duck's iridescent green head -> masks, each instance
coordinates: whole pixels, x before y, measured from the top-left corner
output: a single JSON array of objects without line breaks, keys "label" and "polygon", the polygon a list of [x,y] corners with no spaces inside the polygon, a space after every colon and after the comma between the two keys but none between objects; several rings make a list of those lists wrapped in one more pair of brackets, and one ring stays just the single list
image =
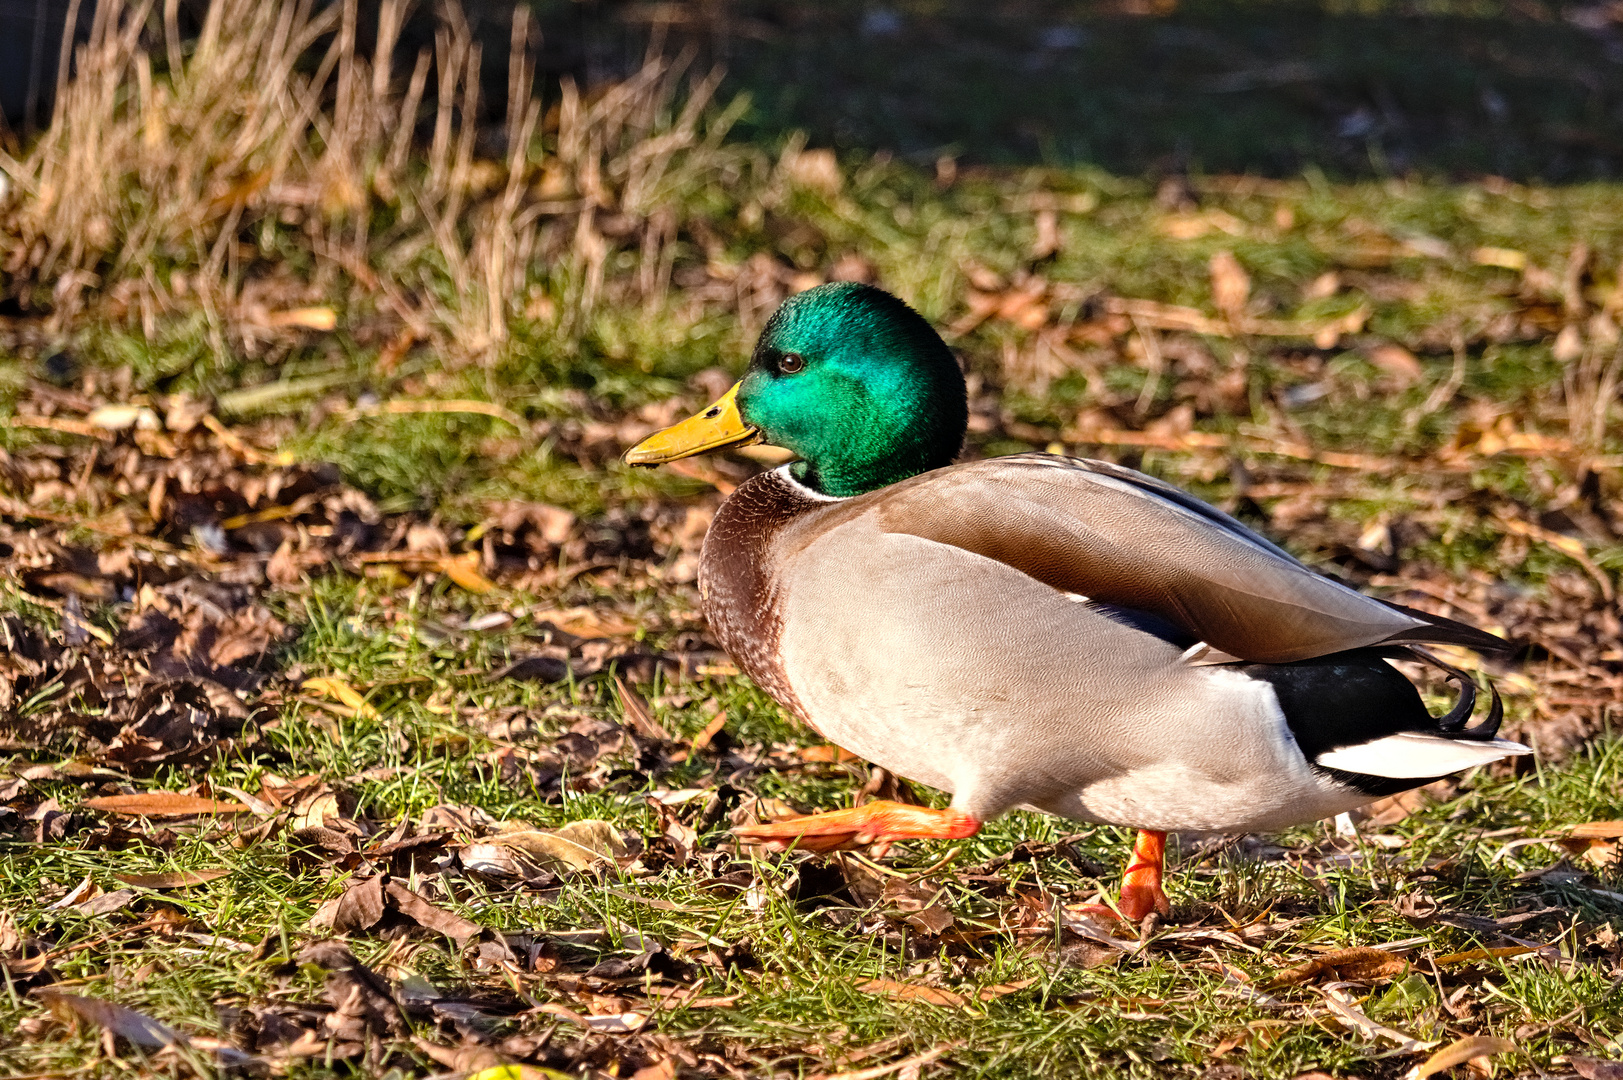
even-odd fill
[{"label": "duck's iridescent green head", "polygon": [[654,464],[746,442],[760,441],[790,449],[802,459],[792,467],[797,479],[818,491],[840,497],[860,494],[950,463],[961,447],[967,423],[965,384],[956,360],[929,324],[903,302],[874,287],[853,283],[835,283],[808,290],[783,303],[764,328],[745,376],[723,398],[696,416],[647,439],[625,455],[631,464]]}]

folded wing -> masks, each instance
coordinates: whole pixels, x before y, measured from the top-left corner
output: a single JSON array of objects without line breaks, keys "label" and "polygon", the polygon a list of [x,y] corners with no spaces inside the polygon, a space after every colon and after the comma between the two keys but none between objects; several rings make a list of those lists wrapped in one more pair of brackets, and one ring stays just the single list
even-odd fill
[{"label": "folded wing", "polygon": [[1142,474],[1109,463],[1026,453],[939,470],[883,491],[877,511],[882,528],[951,545],[1009,565],[1057,589],[1103,603],[1148,612],[1179,625],[1217,650],[1254,662],[1280,663],[1378,644],[1424,642],[1459,644],[1486,651],[1505,650],[1507,643],[1474,628],[1376,600],[1320,575],[1227,515],[1181,491]]}]

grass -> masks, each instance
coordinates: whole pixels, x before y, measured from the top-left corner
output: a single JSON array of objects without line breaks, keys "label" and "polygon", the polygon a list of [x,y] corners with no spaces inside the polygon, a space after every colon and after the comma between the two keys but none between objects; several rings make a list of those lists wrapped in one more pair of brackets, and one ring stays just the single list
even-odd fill
[{"label": "grass", "polygon": [[[731,107],[660,61],[620,88],[517,109],[535,128],[510,157],[457,156],[460,118],[389,166],[410,67],[339,122],[343,95],[373,85],[363,57],[338,49],[324,97],[298,63],[282,83],[253,84],[191,51],[171,82],[159,62],[149,141],[138,43],[102,38],[112,91],[88,85],[39,144],[5,167],[23,190],[0,214],[0,257],[16,257],[0,362],[0,610],[37,629],[64,680],[82,657],[92,683],[39,682],[0,656],[5,767],[0,834],[0,1072],[22,1075],[213,1071],[206,1049],[147,1049],[48,1008],[37,987],[113,1001],[194,1036],[222,1035],[293,1076],[470,1072],[503,1056],[577,1076],[820,1075],[888,1066],[932,1076],[1399,1076],[1424,1057],[1330,1019],[1330,977],[1269,988],[1280,972],[1326,950],[1388,944],[1410,963],[1350,989],[1369,1019],[1424,1041],[1495,1035],[1518,1049],[1496,1060],[1509,1075],[1570,1075],[1572,1055],[1623,1059],[1616,847],[1571,840],[1573,825],[1618,819],[1623,747],[1613,729],[1620,669],[1617,378],[1623,237],[1617,184],[1247,177],[1194,171],[1171,182],[1072,164],[937,167],[856,149],[835,155],[768,132],[773,103]],[[1175,920],[1126,950],[1066,928],[1062,909],[1111,890],[1130,835],[1016,812],[959,846],[905,844],[884,860],[760,858],[729,845],[729,813],[755,798],[811,809],[849,804],[869,772],[837,759],[715,654],[698,617],[691,562],[719,492],[760,466],[744,456],[633,475],[617,454],[642,434],[716,396],[783,294],[835,274],[872,276],[946,330],[972,381],[971,456],[1050,447],[1128,462],[1226,506],[1327,571],[1389,596],[1501,628],[1524,648],[1494,673],[1515,731],[1542,751],[1533,771],[1479,773],[1337,839],[1324,822],[1275,837],[1184,838],[1174,863]],[[109,768],[107,723],[180,646],[241,621],[288,626],[192,681],[253,676],[231,724],[224,704],[200,705],[210,754],[142,769]],[[370,866],[483,929],[467,946],[393,916],[340,935],[407,1008],[407,1031],[362,1017],[366,1040],[332,1034],[348,982],[300,958],[326,932],[308,922]],[[415,855],[357,857],[295,820],[308,789],[238,821],[116,818],[86,800],[154,790],[266,798],[305,777],[337,798],[324,822],[360,847],[460,815],[449,842]],[[499,823],[548,828],[606,819],[633,844],[625,859],[513,881],[472,868]],[[201,152],[183,102],[316,100],[309,122],[268,133],[235,116]],[[152,888],[105,915],[60,902],[85,878],[112,893],[123,875],[218,870],[211,880]],[[297,190],[339,146],[367,182],[359,205],[293,208]],[[111,180],[46,207],[27,186],[59,176],[97,135]],[[277,146],[295,147],[229,221],[185,215],[265,169]],[[90,409],[113,402],[152,408],[160,428],[85,435]],[[146,585],[190,634],[166,653],[125,636],[154,608]],[[617,660],[668,739],[642,735],[604,661]],[[514,501],[568,511],[558,535],[501,520]],[[573,673],[548,683],[501,675],[516,659],[566,659]],[[323,1033],[320,1053],[290,1057],[272,1022]],[[639,1032],[586,1031],[557,1008],[605,1023],[628,1011],[650,1018]],[[452,575],[435,544],[473,558],[495,589]],[[265,313],[330,309],[332,330],[268,321]],[[636,172],[651,143],[679,147],[659,169]],[[140,204],[129,186],[147,170],[161,199]],[[298,561],[291,576],[265,580],[278,551]],[[341,679],[363,706],[311,686]],[[192,401],[223,430],[184,421]],[[518,425],[456,404],[499,405]],[[742,115],[754,141],[722,139]],[[719,711],[726,729],[693,748]],[[1236,112],[1261,133],[1271,113]],[[1316,332],[1358,314],[1325,345]]]},{"label": "grass", "polygon": [[[1475,778],[1456,801],[1428,808],[1362,844],[1331,845],[1320,828],[1293,829],[1261,857],[1234,851],[1184,859],[1171,891],[1185,920],[1253,928],[1248,949],[1172,941],[1098,969],[1056,963],[1049,947],[1008,930],[1009,902],[949,873],[929,880],[971,940],[963,947],[911,947],[899,910],[793,901],[795,879],[820,861],[719,862],[748,871],[757,894],[716,896],[713,866],[569,877],[544,900],[459,884],[448,906],[488,928],[511,934],[608,927],[652,936],[674,948],[703,939],[749,950],[757,967],[709,974],[706,996],[741,996],[728,1008],[660,1012],[657,1030],[695,1046],[747,1046],[753,1069],[798,1072],[819,1056],[887,1040],[922,1051],[951,1040],[956,1072],[980,1077],[1047,1075],[1082,1068],[1118,1075],[1202,1069],[1223,1039],[1267,1021],[1242,1053],[1248,1075],[1289,1076],[1314,1068],[1340,1074],[1385,1074],[1371,1045],[1324,1026],[1307,994],[1282,992],[1291,1006],[1248,1006],[1224,972],[1236,970],[1259,983],[1308,950],[1422,939],[1410,956],[1453,954],[1497,941],[1497,935],[1401,917],[1401,901],[1419,891],[1442,913],[1487,916],[1553,908],[1531,935],[1554,952],[1442,966],[1438,982],[1416,975],[1374,989],[1365,1011],[1422,1039],[1452,1030],[1438,991],[1485,1014],[1473,1027],[1511,1039],[1544,1068],[1554,1054],[1575,1051],[1570,1030],[1581,1026],[1588,1049],[1615,1056],[1623,1033],[1615,1007],[1616,979],[1594,953],[1597,928],[1617,925],[1617,903],[1590,888],[1517,879],[1548,862],[1539,846],[1501,853],[1507,830],[1533,837],[1614,813],[1621,745],[1612,740],[1554,770],[1519,778]],[[136,1007],[191,1031],[215,1030],[220,1009],[318,995],[311,974],[287,969],[305,922],[339,882],[328,868],[291,869],[298,843],[285,833],[242,852],[199,834],[167,849],[88,850],[69,844],[12,847],[1,888],[27,931],[53,936],[59,987]],[[155,787],[198,781],[255,791],[267,768],[336,779],[395,764],[407,770],[386,780],[351,780],[356,819],[388,824],[445,802],[545,825],[601,816],[648,838],[658,833],[638,787],[562,800],[480,778],[474,752],[492,744],[422,708],[438,691],[475,699],[483,716],[514,706],[544,718],[549,706],[618,720],[601,684],[542,694],[513,683],[490,685],[458,673],[491,661],[485,650],[432,650],[384,641],[349,621],[370,606],[355,586],[327,586],[307,607],[294,663],[369,685],[395,684],[374,697],[385,720],[345,723],[331,740],[306,708],[289,708],[252,754],[228,757],[200,773],[154,778]],[[1077,863],[1116,864],[1127,838],[1120,829],[1083,830],[1038,815],[1012,814],[964,845],[957,867],[981,865],[1017,849],[1031,854],[994,872],[1009,892],[1083,897],[1102,883]],[[220,868],[229,875],[162,899],[175,935],[104,941],[107,920],[38,907],[86,877]],[[433,938],[410,945],[358,938],[359,958],[442,985],[488,982]],[[58,1028],[49,1041],[13,1043],[3,1053],[12,1072],[110,1068],[90,1030],[70,1038]],[[803,742],[758,692],[730,682],[691,688],[725,702],[742,743]],[[1022,991],[962,1008],[890,1001],[855,989],[866,978],[914,982],[934,976],[966,998],[983,988],[1032,979]],[[803,806],[826,805],[850,796],[850,776],[783,774],[758,788]],[[658,719],[681,738],[696,733],[706,715],[691,708],[655,708]],[[250,959],[176,934],[183,926],[260,948]],[[940,845],[918,845],[887,861],[905,872],[935,863]],[[38,1014],[38,1007],[17,995],[3,1006],[9,1031]],[[676,787],[698,778],[693,770],[647,786]],[[544,977],[523,975],[525,990],[544,995]],[[647,906],[638,896],[681,905],[678,913]],[[67,803],[77,789],[49,784]]]}]

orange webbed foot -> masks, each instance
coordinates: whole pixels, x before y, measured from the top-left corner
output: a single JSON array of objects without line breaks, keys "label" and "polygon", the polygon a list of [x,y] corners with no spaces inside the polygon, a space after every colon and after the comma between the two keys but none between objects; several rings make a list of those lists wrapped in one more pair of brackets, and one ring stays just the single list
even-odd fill
[{"label": "orange webbed foot", "polygon": [[1115,911],[1102,905],[1087,905],[1081,910],[1091,916],[1118,919],[1136,925],[1152,913],[1165,917],[1171,915],[1171,905],[1163,886],[1166,832],[1142,830],[1138,834],[1130,863],[1124,874]]},{"label": "orange webbed foot", "polygon": [[876,845],[886,846],[901,839],[960,839],[975,835],[982,823],[962,812],[950,809],[941,810],[886,801],[873,801],[857,807],[794,817],[770,823],[735,827],[733,833],[746,842],[782,851],[792,848],[817,852],[827,852]]}]

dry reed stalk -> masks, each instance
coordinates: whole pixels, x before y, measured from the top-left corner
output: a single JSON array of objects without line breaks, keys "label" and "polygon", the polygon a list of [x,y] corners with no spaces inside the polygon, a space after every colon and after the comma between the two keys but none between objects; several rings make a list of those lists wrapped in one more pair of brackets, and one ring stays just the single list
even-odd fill
[{"label": "dry reed stalk", "polygon": [[[646,298],[666,289],[683,192],[744,173],[744,152],[721,143],[746,103],[720,112],[712,106],[720,75],[686,80],[687,61],[649,56],[640,73],[588,96],[564,84],[555,138],[542,134],[543,103],[535,94],[529,9],[519,6],[512,30],[504,162],[476,161],[480,50],[455,0],[440,3],[435,47],[421,52],[404,84],[394,77],[393,54],[406,18],[407,0],[382,0],[372,56],[361,55],[358,0],[316,6],[314,0],[215,0],[189,53],[178,36],[178,0],[163,1],[161,41],[149,46],[142,36],[158,0],[102,0],[91,35],[64,71],[52,126],[19,160],[0,155],[15,194],[0,210],[0,265],[24,307],[50,309],[49,326],[58,333],[89,317],[136,322],[150,337],[169,316],[201,308],[216,351],[256,351],[293,332],[268,309],[336,301],[353,315],[372,308],[391,314],[454,360],[491,358],[508,339],[518,299],[535,283],[563,295],[561,331],[581,328],[603,291],[610,253],[625,242],[637,257],[627,285]],[[283,251],[290,244],[311,253],[309,280],[289,286]],[[432,84],[432,135],[424,154],[414,154],[412,135]],[[598,228],[602,215],[616,216],[615,241]]]},{"label": "dry reed stalk", "polygon": [[1563,387],[1570,438],[1574,446],[1596,456],[1603,453],[1610,411],[1617,401],[1623,382],[1623,344],[1614,342],[1608,347],[1599,342],[1590,341],[1579,359],[1568,366],[1563,375]]}]

